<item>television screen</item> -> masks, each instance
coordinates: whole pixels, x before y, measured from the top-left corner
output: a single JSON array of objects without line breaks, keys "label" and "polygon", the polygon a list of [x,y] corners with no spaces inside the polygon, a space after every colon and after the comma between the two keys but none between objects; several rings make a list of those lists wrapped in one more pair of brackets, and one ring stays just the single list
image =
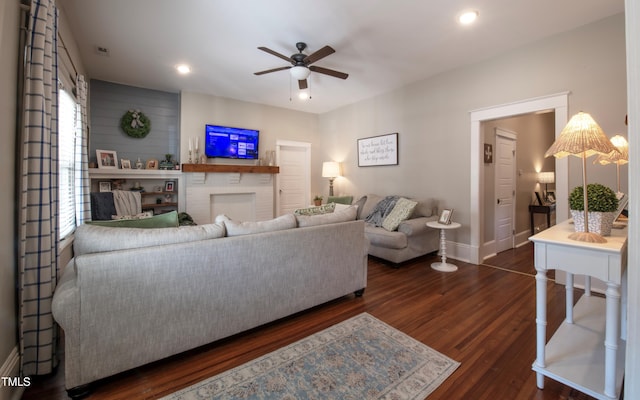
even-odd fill
[{"label": "television screen", "polygon": [[259,130],[238,128],[207,124],[205,127],[205,155],[212,158],[214,157],[244,159],[258,159]]}]

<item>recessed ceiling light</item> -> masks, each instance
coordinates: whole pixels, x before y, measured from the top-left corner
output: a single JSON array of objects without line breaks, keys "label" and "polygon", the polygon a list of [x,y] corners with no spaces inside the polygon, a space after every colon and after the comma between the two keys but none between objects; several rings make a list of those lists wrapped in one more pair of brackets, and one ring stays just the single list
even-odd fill
[{"label": "recessed ceiling light", "polygon": [[477,18],[479,14],[477,11],[473,10],[474,11],[466,11],[461,14],[458,18],[459,22],[464,25],[468,25],[474,22]]},{"label": "recessed ceiling light", "polygon": [[187,65],[185,64],[180,64],[175,67],[177,71],[181,74],[187,74],[191,72],[191,68]]}]

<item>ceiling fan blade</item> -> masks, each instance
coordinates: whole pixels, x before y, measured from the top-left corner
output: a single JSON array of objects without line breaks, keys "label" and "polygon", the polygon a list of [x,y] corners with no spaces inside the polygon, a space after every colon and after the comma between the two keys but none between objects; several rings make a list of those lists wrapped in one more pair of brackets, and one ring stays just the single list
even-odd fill
[{"label": "ceiling fan blade", "polygon": [[303,80],[299,80],[298,82],[300,91],[301,90],[307,89],[308,85],[307,84],[307,80],[305,79]]},{"label": "ceiling fan blade", "polygon": [[317,61],[331,54],[335,53],[335,50],[329,46],[324,46],[324,47],[313,53],[307,56],[303,59],[303,63],[304,62],[306,66]]},{"label": "ceiling fan blade", "polygon": [[257,72],[254,73],[254,75],[261,75],[265,74],[279,71],[289,69],[292,67],[290,66],[287,66],[283,67],[275,68],[271,69]]},{"label": "ceiling fan blade", "polygon": [[309,70],[316,72],[331,76],[342,79],[347,79],[348,75],[348,74],[341,72],[321,67],[317,66],[309,66]]},{"label": "ceiling fan blade", "polygon": [[289,57],[288,57],[270,49],[266,47],[258,47],[258,49],[280,58],[287,61],[291,63],[295,63],[294,60]]}]

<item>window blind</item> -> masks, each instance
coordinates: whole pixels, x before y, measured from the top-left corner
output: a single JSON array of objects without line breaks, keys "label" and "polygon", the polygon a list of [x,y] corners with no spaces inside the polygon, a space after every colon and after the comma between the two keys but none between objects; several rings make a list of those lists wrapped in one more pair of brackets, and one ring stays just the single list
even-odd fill
[{"label": "window blind", "polygon": [[75,188],[74,184],[75,180],[74,172],[76,135],[78,130],[78,107],[76,101],[67,90],[61,89],[59,92],[59,200],[59,212],[60,238],[63,239],[74,231],[75,227]]}]

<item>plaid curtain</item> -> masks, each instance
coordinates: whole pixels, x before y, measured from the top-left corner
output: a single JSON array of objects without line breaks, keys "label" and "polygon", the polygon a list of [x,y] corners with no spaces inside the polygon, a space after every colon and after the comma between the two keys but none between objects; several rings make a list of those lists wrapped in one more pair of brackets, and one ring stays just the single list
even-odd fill
[{"label": "plaid curtain", "polygon": [[80,106],[80,131],[77,135],[75,150],[76,148],[75,158],[76,162],[75,177],[76,201],[76,226],[82,225],[86,221],[91,220],[90,191],[90,184],[88,170],[88,129],[87,106],[87,84],[83,75],[78,75],[76,80],[77,96],[77,100]]},{"label": "plaid curtain", "polygon": [[57,362],[55,355],[56,331],[51,312],[51,300],[57,282],[58,266],[58,115],[57,14],[54,0],[32,0],[30,7],[24,70],[24,92],[21,134],[19,141],[21,148],[21,160],[19,181],[20,209],[18,221],[19,239],[18,270],[19,288],[19,339],[23,376],[36,375],[51,373]]}]

